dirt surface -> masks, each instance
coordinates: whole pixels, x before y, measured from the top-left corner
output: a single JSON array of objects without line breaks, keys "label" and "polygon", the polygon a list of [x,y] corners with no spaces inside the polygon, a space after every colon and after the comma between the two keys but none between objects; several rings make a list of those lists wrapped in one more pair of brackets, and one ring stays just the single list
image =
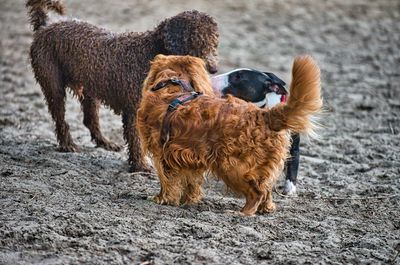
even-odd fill
[{"label": "dirt surface", "polygon": [[[207,12],[218,19],[221,35],[220,54],[221,72],[238,67],[250,67],[271,71],[289,81],[292,58],[297,54],[310,53],[317,59],[322,70],[323,88],[326,110],[320,140],[303,141],[297,197],[284,197],[274,193],[278,211],[272,214],[245,218],[228,214],[225,210],[239,210],[245,201],[224,192],[223,184],[210,179],[206,182],[204,203],[179,208],[157,205],[145,198],[158,193],[159,185],[156,175],[127,174],[126,150],[116,153],[95,148],[88,131],[82,124],[82,114],[76,100],[70,97],[67,102],[67,117],[75,142],[83,149],[78,153],[58,153],[52,122],[40,89],[33,77],[27,56],[32,36],[23,1],[0,0],[0,252],[0,264],[253,264],[400,264],[400,257],[394,260],[400,249],[400,5],[399,0],[361,1],[334,0],[330,1],[282,1],[262,0],[208,1],[104,0],[66,1],[68,15],[120,32],[150,29],[163,19],[184,10],[197,9]],[[103,131],[110,138],[122,144],[121,120],[107,109],[103,109],[101,119]]]}]

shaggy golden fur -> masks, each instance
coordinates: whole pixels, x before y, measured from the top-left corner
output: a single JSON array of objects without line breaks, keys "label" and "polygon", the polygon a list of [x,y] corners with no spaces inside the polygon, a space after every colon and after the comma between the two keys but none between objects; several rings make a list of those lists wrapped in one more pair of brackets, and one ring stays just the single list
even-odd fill
[{"label": "shaggy golden fur", "polygon": [[[201,188],[205,171],[210,171],[218,178],[223,180],[230,189],[246,198],[246,203],[240,212],[245,215],[275,211],[275,205],[272,200],[272,189],[283,168],[290,142],[289,132],[304,133],[311,133],[314,126],[311,118],[321,110],[322,104],[320,93],[320,74],[318,66],[310,56],[296,57],[293,67],[293,79],[290,88],[290,95],[287,104],[281,104],[271,109],[261,109],[252,104],[230,96],[226,99],[218,98],[213,94],[203,60],[189,56],[168,56],[158,55],[152,63],[150,71],[144,83],[143,98],[137,113],[137,127],[144,152],[152,158],[160,179],[161,191],[154,199],[157,203],[175,205],[198,202],[202,196]],[[166,114],[169,102],[187,92],[183,92],[180,86],[171,84],[157,91],[150,91],[153,87],[171,77],[175,77],[192,83],[194,90],[206,94],[180,106],[170,114],[171,125],[170,138],[162,147],[160,140],[160,133],[163,119]]]}]

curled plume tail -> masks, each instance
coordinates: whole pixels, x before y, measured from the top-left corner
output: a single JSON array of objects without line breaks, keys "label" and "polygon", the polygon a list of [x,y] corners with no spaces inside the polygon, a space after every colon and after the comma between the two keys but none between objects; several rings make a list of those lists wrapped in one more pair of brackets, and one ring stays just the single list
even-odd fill
[{"label": "curled plume tail", "polygon": [[272,129],[277,131],[287,129],[297,133],[313,134],[317,125],[315,117],[321,112],[323,103],[321,96],[320,70],[315,60],[310,56],[299,56],[295,58],[292,70],[292,81],[290,87],[289,96],[286,104],[272,108],[272,109],[265,114]]},{"label": "curled plume tail", "polygon": [[58,0],[29,0],[26,2],[26,6],[28,10],[28,13],[30,17],[30,22],[33,27],[33,30],[36,31],[39,29],[43,26],[45,26],[48,19],[48,15],[47,14],[50,10],[55,12],[61,15],[65,15],[65,6]]}]

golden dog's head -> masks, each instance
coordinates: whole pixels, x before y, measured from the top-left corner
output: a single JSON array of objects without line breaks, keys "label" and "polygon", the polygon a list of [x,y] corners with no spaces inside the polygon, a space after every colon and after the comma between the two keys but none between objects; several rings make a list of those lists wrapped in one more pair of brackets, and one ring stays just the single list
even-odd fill
[{"label": "golden dog's head", "polygon": [[144,82],[143,89],[143,93],[148,92],[157,84],[173,77],[184,81],[190,84],[196,92],[201,92],[207,95],[214,95],[209,76],[206,69],[206,66],[203,60],[199,58],[191,56],[175,56],[171,55],[167,56],[160,54],[158,54],[151,63],[151,67],[147,77]]}]

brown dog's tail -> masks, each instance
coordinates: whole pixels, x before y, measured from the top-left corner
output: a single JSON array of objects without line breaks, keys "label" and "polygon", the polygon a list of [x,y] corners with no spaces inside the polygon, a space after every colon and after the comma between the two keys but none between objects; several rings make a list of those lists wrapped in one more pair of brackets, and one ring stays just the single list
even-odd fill
[{"label": "brown dog's tail", "polygon": [[48,18],[47,13],[50,9],[51,10],[61,15],[65,15],[65,6],[58,0],[29,0],[26,2],[26,6],[28,10],[28,13],[30,17],[30,22],[33,27],[33,30],[36,31],[42,27],[43,26],[45,26]]},{"label": "brown dog's tail", "polygon": [[314,59],[310,56],[297,56],[294,61],[292,71],[292,81],[290,87],[289,96],[286,104],[275,107],[266,113],[267,122],[272,130],[278,131],[287,129],[297,133],[313,134],[317,124],[315,120],[315,115],[321,112],[323,102],[321,96],[320,69]]}]

